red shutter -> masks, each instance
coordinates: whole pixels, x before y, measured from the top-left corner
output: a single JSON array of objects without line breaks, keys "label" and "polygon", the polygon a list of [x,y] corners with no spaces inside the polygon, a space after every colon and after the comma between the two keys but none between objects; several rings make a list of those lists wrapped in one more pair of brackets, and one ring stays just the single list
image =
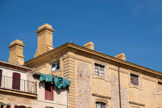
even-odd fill
[{"label": "red shutter", "polygon": [[7,105],[6,108],[11,108],[11,106],[9,105]]},{"label": "red shutter", "polygon": [[15,105],[15,108],[19,108],[19,106]]},{"label": "red shutter", "polygon": [[13,81],[12,88],[15,89],[20,90],[20,74],[18,73],[13,73]]},{"label": "red shutter", "polygon": [[53,101],[53,85],[49,84],[50,83],[45,83],[45,98],[46,100],[50,100]]},{"label": "red shutter", "polygon": [[2,70],[0,70],[0,86],[1,88],[2,78]]}]

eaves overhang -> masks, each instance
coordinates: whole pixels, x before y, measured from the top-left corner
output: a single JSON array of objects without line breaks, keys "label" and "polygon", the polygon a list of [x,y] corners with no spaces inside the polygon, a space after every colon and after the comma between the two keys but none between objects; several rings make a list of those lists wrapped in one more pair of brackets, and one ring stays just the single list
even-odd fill
[{"label": "eaves overhang", "polygon": [[109,55],[105,54],[102,53],[97,51],[86,48],[70,42],[71,43],[67,43],[60,46],[39,56],[34,58],[30,60],[25,62],[25,66],[29,66],[29,67],[36,63],[37,62],[42,59],[45,59],[51,56],[51,55],[56,53],[68,51],[81,52],[90,56],[93,58],[100,58],[104,60],[109,61],[109,62],[117,64],[118,66],[122,66],[126,67],[140,70],[145,72],[146,73],[154,75],[155,77],[159,77],[162,78],[162,73],[158,71],[152,69],[139,65],[123,60],[119,59]]}]

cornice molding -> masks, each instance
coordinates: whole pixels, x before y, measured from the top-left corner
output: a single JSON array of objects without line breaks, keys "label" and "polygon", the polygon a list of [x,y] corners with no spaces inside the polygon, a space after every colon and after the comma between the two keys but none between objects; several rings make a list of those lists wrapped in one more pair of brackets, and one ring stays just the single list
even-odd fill
[{"label": "cornice molding", "polygon": [[130,104],[141,106],[145,107],[145,104],[137,103],[138,102],[129,101]]},{"label": "cornice molding", "polygon": [[92,96],[98,97],[106,99],[111,99],[111,97],[107,96],[99,95],[95,93],[92,93]]},{"label": "cornice molding", "polygon": [[112,62],[112,64],[119,65],[125,67],[129,68],[128,69],[132,68],[133,69],[137,69],[143,72],[143,73],[146,72],[149,74],[153,75],[153,76],[158,78],[162,78],[162,73],[145,67],[123,60],[107,55],[100,52],[96,51],[80,46],[73,43],[67,43],[65,44],[60,46],[39,56],[30,60],[26,62],[25,63],[26,66],[30,66],[36,63],[37,61],[37,63],[42,59],[47,59],[54,54],[59,54],[56,52],[66,52],[71,51],[78,54],[86,54],[86,56],[96,59],[96,58],[101,60],[101,61],[105,60],[103,61],[109,61],[110,65]]}]

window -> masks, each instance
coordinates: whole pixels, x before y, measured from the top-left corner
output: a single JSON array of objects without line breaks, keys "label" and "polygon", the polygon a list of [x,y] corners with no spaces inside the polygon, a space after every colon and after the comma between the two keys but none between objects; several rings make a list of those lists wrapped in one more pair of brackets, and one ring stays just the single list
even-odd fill
[{"label": "window", "polygon": [[160,82],[158,82],[158,91],[161,92],[162,92],[162,83]]},{"label": "window", "polygon": [[106,104],[102,102],[96,102],[96,108],[106,108]]},{"label": "window", "polygon": [[0,68],[0,86],[1,88],[2,80],[2,70]]},{"label": "window", "polygon": [[21,75],[18,73],[14,72],[13,74],[13,78],[12,87],[13,89],[20,90],[20,79]]},{"label": "window", "polygon": [[53,85],[49,83],[45,83],[45,100],[49,100],[53,101]]},{"label": "window", "polygon": [[60,69],[60,62],[58,61],[54,63],[51,65],[51,70],[52,72],[56,70]]},{"label": "window", "polygon": [[130,83],[134,85],[139,85],[139,76],[138,75],[130,74]]},{"label": "window", "polygon": [[104,76],[104,73],[105,67],[106,66],[95,63],[95,74],[99,76]]}]

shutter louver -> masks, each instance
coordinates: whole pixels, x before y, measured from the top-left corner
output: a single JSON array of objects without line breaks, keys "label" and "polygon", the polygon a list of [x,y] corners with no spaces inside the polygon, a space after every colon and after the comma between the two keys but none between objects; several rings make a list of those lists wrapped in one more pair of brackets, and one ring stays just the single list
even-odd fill
[{"label": "shutter louver", "polygon": [[50,100],[53,101],[53,85],[49,84],[50,83],[45,83],[45,98],[46,100]]},{"label": "shutter louver", "polygon": [[13,82],[12,87],[13,89],[20,90],[20,74],[18,73],[13,73]]}]

